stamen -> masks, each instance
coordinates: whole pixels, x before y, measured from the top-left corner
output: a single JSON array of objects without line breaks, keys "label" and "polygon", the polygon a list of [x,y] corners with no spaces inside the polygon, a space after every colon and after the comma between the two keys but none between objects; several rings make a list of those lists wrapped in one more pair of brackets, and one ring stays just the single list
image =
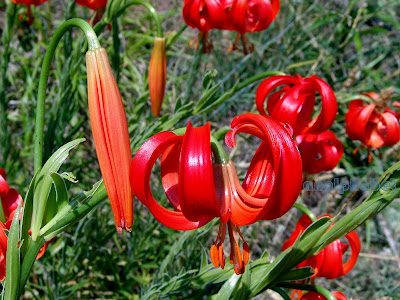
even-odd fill
[{"label": "stamen", "polygon": [[217,269],[219,266],[219,255],[218,246],[215,244],[211,246],[210,253],[210,257],[213,264]]},{"label": "stamen", "polygon": [[221,266],[221,269],[224,269],[225,263],[225,256],[223,250],[223,245],[220,243],[218,243],[218,252],[219,262]]},{"label": "stamen", "polygon": [[243,244],[243,257],[244,267],[246,266],[249,260],[250,255],[249,254],[249,247],[247,243],[245,241]]},{"label": "stamen", "polygon": [[352,154],[355,155],[357,154],[359,149],[358,148],[357,146],[353,151]]}]

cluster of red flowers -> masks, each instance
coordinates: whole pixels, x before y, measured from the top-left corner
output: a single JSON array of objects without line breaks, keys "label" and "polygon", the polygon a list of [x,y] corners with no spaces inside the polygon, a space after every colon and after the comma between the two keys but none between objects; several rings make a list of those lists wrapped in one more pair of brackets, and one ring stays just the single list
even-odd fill
[{"label": "cluster of red flowers", "polygon": [[185,0],[183,11],[183,16],[187,24],[193,28],[196,28],[203,33],[203,41],[205,44],[204,52],[210,51],[210,46],[207,42],[207,36],[209,31],[213,29],[236,31],[237,35],[236,39],[233,45],[233,50],[237,49],[237,43],[241,40],[243,44],[243,50],[245,54],[254,49],[252,44],[247,50],[245,33],[255,32],[264,30],[270,25],[277,15],[280,8],[280,0]]},{"label": "cluster of red flowers", "polygon": [[[342,144],[335,136],[333,132],[327,131],[332,125],[335,120],[337,112],[337,103],[335,95],[332,89],[325,81],[315,76],[304,78],[298,75],[293,76],[287,75],[273,76],[263,81],[258,88],[256,96],[256,102],[257,108],[261,115],[266,115],[264,104],[267,98],[267,111],[269,115],[281,122],[289,124],[293,129],[302,158],[304,172],[311,174],[332,170],[339,162],[344,152],[344,148]],[[313,118],[316,95],[319,94],[321,99],[321,110],[318,116]],[[275,90],[280,87],[280,90]]]}]

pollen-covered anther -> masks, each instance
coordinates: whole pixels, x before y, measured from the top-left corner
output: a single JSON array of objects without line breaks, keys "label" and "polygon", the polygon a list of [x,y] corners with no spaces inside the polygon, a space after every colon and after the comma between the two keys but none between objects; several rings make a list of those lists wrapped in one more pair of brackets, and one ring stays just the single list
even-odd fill
[{"label": "pollen-covered anther", "polygon": [[219,261],[219,255],[218,246],[215,244],[211,246],[210,253],[210,257],[213,264],[216,268],[218,268],[220,264]]}]

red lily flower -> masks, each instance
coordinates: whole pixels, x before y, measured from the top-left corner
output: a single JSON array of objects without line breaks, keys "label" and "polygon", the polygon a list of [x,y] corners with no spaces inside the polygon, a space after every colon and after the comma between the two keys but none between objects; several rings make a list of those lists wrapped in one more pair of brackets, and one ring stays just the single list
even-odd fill
[{"label": "red lily flower", "polygon": [[79,5],[83,6],[96,11],[96,14],[93,20],[93,26],[97,24],[101,19],[104,14],[106,6],[107,6],[107,0],[75,0],[75,2]]},{"label": "red lily flower", "polygon": [[90,119],[94,142],[99,163],[104,182],[114,215],[115,223],[118,233],[125,229],[130,231],[133,221],[133,197],[131,188],[129,182],[129,170],[131,158],[131,152],[129,135],[127,121],[124,108],[118,86],[114,77],[105,49],[101,48],[93,51],[88,51],[86,55],[88,88],[88,98]]},{"label": "red lily flower", "polygon": [[[275,18],[279,11],[280,7],[280,0],[227,0],[225,6],[231,9],[227,8],[228,20],[229,28],[226,29],[237,31],[237,36],[232,48],[233,50],[240,49],[236,46],[240,40],[242,41],[244,54],[248,54],[247,41],[245,34],[246,33],[262,31],[269,27],[269,26]],[[254,45],[250,45],[250,51],[254,51]]]},{"label": "red lily flower", "polygon": [[[347,262],[343,264],[343,254],[345,253],[349,246],[338,240],[333,242],[323,249],[320,253],[305,260],[297,266],[299,268],[309,266],[314,269],[315,273],[312,277],[324,277],[328,279],[333,279],[345,275],[354,267],[361,249],[361,243],[356,232],[352,231],[345,236],[349,243],[352,251],[351,256]],[[311,225],[312,221],[307,215],[303,215],[299,220],[294,231],[286,242],[282,245],[282,251],[293,245],[299,235],[303,233],[308,226]],[[331,215],[323,215],[327,216],[331,219]]]},{"label": "red lily flower", "polygon": [[183,16],[185,21],[188,26],[199,29],[199,31],[205,33],[212,29],[226,29],[227,23],[226,24],[225,4],[226,0],[185,0],[183,11]]},{"label": "red lily flower", "polygon": [[20,22],[21,21],[25,19],[26,19],[28,25],[30,26],[33,24],[34,18],[32,14],[31,7],[31,5],[38,6],[48,1],[46,0],[11,0],[13,3],[18,4],[22,4],[26,5],[27,11],[26,15],[21,14],[19,17]]},{"label": "red lily flower", "polygon": [[[355,140],[359,140],[368,147],[377,148],[385,146],[391,146],[400,141],[400,128],[399,123],[394,113],[388,112],[379,113],[379,107],[374,104],[363,105],[363,100],[355,100],[350,102],[348,113],[346,115],[346,131],[350,139]],[[372,92],[364,94],[364,95],[376,100],[380,97],[377,93]]]},{"label": "red lily flower", "polygon": [[340,140],[337,139],[334,132],[330,131],[326,131],[319,134],[309,134],[299,135],[295,138],[302,158],[303,168],[304,171],[310,174],[315,174],[324,171],[328,171],[334,169],[337,165],[342,157],[344,152],[344,147]]},{"label": "red lily flower", "polygon": [[[327,298],[321,294],[317,292],[309,291],[300,298],[300,300],[327,300]],[[342,293],[337,291],[332,292],[332,294],[337,300],[348,300],[346,296]]]},{"label": "red lily flower", "polygon": [[[253,159],[243,184],[239,181],[234,164],[230,161],[220,161],[212,162],[212,150],[210,138],[210,123],[195,129],[189,122],[184,137],[170,132],[160,132],[144,143],[133,158],[130,177],[132,188],[139,200],[146,205],[157,220],[166,226],[178,230],[190,230],[201,227],[217,216],[221,221],[217,239],[210,252],[213,264],[224,269],[225,261],[223,246],[227,226],[231,245],[230,263],[234,264],[234,269],[237,274],[243,273],[249,258],[249,249],[240,231],[239,226],[251,224],[261,219],[275,219],[287,212],[296,200],[302,185],[301,161],[299,153],[289,133],[278,121],[253,114],[245,114],[234,119],[231,125],[233,129],[226,137],[227,146],[234,146],[236,132],[248,133],[261,138],[262,142]],[[174,210],[165,209],[153,197],[149,184],[151,171],[159,156],[161,156],[161,176],[163,189]],[[243,258],[240,250],[237,233],[243,241]],[[288,183],[287,178],[292,178]]]},{"label": "red lily flower", "polygon": [[[267,109],[269,115],[281,122],[287,123],[291,125],[295,135],[307,133],[320,133],[329,129],[332,125],[336,117],[337,111],[337,103],[335,95],[331,87],[323,80],[313,75],[310,77],[304,78],[298,75],[293,76],[289,75],[279,75],[268,78],[261,83],[257,90],[256,97],[256,102],[257,108],[261,115],[266,115],[264,103],[268,96]],[[321,112],[316,118],[311,119],[314,111],[315,99],[316,93],[319,93],[321,97]],[[271,93],[280,86],[284,86],[281,90]]]},{"label": "red lily flower", "polygon": [[196,28],[200,31],[199,36],[199,40],[203,39],[203,52],[206,53],[210,51],[212,47],[208,40],[208,32],[212,29],[226,29],[228,22],[225,11],[225,4],[226,0],[185,0],[183,11],[183,17],[187,25],[193,28]]}]

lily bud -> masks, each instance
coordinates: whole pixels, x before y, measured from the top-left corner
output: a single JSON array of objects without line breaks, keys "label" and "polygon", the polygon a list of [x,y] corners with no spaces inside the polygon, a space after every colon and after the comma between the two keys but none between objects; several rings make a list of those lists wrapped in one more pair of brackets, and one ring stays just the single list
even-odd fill
[{"label": "lily bud", "polygon": [[152,111],[154,116],[159,116],[164,98],[164,91],[165,93],[167,67],[166,50],[166,41],[164,37],[162,38],[156,37],[154,42],[154,46],[150,62],[148,78],[149,84],[149,89]]},{"label": "lily bud", "polygon": [[100,48],[93,51],[88,51],[86,55],[88,88],[88,98],[90,119],[94,142],[101,171],[108,196],[110,201],[114,216],[116,228],[119,233],[124,229],[130,232],[133,221],[133,195],[129,181],[129,176],[131,157],[131,151],[127,120],[119,89],[111,69],[105,49]]}]

